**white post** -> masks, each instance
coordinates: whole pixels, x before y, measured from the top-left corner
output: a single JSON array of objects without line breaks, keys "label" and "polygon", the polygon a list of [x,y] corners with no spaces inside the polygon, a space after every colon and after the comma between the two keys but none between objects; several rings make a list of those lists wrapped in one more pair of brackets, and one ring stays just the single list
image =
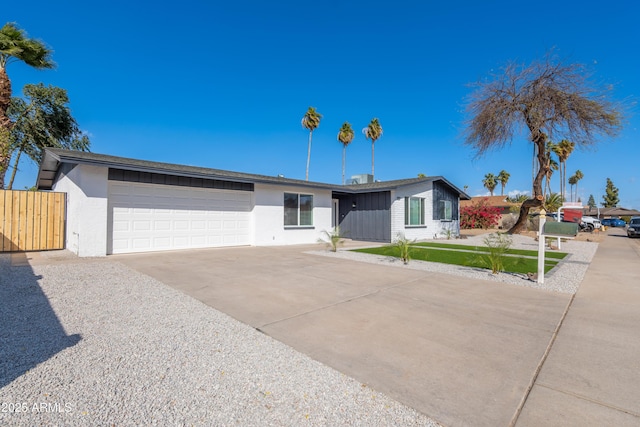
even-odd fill
[{"label": "white post", "polygon": [[543,209],[541,209],[539,219],[539,231],[538,235],[539,237],[538,260],[537,283],[542,284],[544,283],[544,277],[545,255],[545,237],[543,231],[544,225],[546,221],[546,211]]}]

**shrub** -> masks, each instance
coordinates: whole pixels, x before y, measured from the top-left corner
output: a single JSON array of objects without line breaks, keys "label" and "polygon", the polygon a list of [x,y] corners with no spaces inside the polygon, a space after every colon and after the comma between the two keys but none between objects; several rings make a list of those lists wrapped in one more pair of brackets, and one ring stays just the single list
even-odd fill
[{"label": "shrub", "polygon": [[484,198],[475,204],[461,208],[460,213],[460,226],[464,229],[486,229],[491,227],[497,225],[501,215],[499,207],[488,206],[488,199]]},{"label": "shrub", "polygon": [[502,271],[504,271],[504,258],[506,254],[511,246],[512,242],[511,238],[507,235],[502,233],[492,233],[483,240],[489,250],[489,254],[486,257],[493,274],[497,274]]},{"label": "shrub", "polygon": [[399,251],[399,256],[401,260],[402,260],[404,264],[408,264],[410,259],[411,244],[415,242],[414,240],[410,240],[405,237],[403,233],[398,233],[394,244]]},{"label": "shrub", "polygon": [[335,227],[332,231],[323,230],[324,236],[318,239],[318,242],[326,244],[332,252],[337,252],[338,245],[344,243],[343,237],[340,232],[340,227]]}]

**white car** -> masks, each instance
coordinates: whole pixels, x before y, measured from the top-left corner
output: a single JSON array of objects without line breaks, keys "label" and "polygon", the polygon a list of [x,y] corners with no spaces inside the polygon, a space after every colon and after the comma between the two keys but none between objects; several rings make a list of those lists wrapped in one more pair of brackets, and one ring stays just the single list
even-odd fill
[{"label": "white car", "polygon": [[591,232],[595,229],[600,229],[602,226],[600,220],[592,217],[588,217],[582,216],[581,220],[584,225],[584,230],[587,231]]}]

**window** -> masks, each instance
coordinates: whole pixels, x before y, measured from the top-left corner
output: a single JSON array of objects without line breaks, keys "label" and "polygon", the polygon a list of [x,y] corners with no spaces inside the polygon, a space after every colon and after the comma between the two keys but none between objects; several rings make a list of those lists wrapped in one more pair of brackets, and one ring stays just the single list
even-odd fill
[{"label": "window", "polygon": [[284,225],[289,227],[298,226],[313,226],[313,195],[290,193],[284,193]]},{"label": "window", "polygon": [[452,219],[452,202],[448,200],[440,200],[439,203],[439,218],[440,220],[451,221]]},{"label": "window", "polygon": [[423,226],[425,223],[425,215],[424,211],[425,203],[425,198],[409,197],[405,197],[405,226]]}]

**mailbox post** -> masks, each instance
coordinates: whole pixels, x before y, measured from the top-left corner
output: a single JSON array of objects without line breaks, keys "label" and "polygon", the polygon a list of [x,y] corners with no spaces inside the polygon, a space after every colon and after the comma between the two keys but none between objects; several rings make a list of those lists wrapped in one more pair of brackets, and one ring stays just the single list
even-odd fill
[{"label": "mailbox post", "polygon": [[564,239],[574,239],[578,233],[578,223],[560,222],[546,222],[545,211],[541,209],[540,216],[539,237],[538,260],[538,267],[537,282],[543,285],[544,281],[545,251],[546,241],[547,237],[551,238]]}]

